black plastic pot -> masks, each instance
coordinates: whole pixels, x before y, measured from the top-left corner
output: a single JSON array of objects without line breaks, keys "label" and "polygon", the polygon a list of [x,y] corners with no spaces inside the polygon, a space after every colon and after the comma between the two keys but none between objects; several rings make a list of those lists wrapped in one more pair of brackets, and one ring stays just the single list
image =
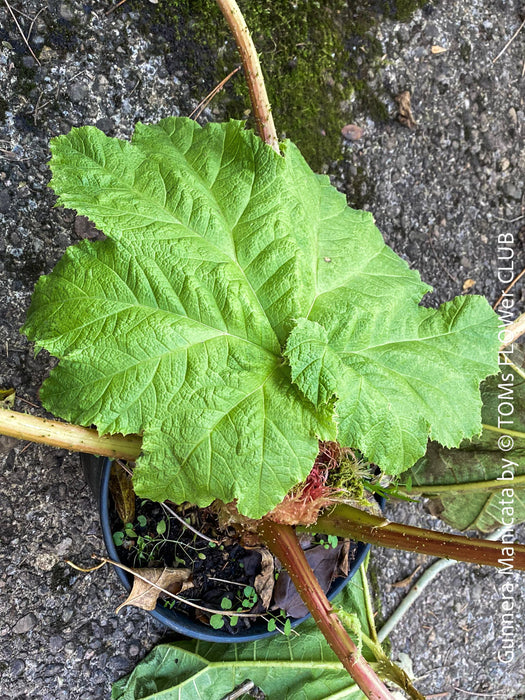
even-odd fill
[{"label": "black plastic pot", "polygon": [[[216,630],[196,621],[192,620],[183,614],[165,607],[159,602],[155,609],[149,613],[157,620],[165,625],[171,630],[179,634],[204,641],[229,643],[234,642],[249,642],[275,636],[277,631],[268,632],[264,623],[254,623],[252,627],[243,633],[232,635],[222,630]],[[80,455],[86,479],[98,501],[99,510],[103,536],[109,557],[115,561],[119,561],[110,526],[110,505],[109,482],[111,462],[108,458],[99,458],[88,455]],[[359,542],[347,578],[338,578],[332,585],[327,595],[330,600],[337,595],[357,572],[371,546]],[[118,567],[114,567],[117,575],[129,592],[132,587],[132,576]],[[298,625],[310,616],[290,620],[293,628]]]}]

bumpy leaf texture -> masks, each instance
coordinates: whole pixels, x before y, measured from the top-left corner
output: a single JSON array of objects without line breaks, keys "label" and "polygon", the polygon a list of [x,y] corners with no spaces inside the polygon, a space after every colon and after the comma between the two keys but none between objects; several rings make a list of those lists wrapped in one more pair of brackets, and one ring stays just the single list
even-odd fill
[{"label": "bumpy leaf texture", "polygon": [[413,464],[424,452],[428,436],[450,446],[480,431],[479,381],[497,370],[497,318],[482,297],[461,297],[435,311],[418,306],[429,287],[384,242],[369,213],[351,210],[326,177],[315,176],[293,144],[285,143],[281,157],[238,122],[200,126],[186,118],[169,118],[154,126],[138,125],[131,143],[109,138],[93,127],[78,128],[52,141],[52,185],[62,205],[90,218],[107,235],[107,240],[70,247],[51,274],[39,280],[24,330],[27,336],[62,360],[42,387],[42,401],[50,411],[73,422],[96,426],[101,433],[143,433],[143,451],[133,478],[138,495],[160,500],[169,499],[206,505],[214,499],[237,500],[240,511],[252,517],[260,517],[282,500],[287,491],[307,476],[318,451],[318,439],[335,440],[358,449],[388,472],[398,472]]}]

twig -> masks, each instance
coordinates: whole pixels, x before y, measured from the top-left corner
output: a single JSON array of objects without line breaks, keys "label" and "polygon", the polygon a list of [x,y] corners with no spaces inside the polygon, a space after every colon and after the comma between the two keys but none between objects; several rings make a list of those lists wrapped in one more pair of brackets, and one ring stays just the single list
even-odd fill
[{"label": "twig", "polygon": [[501,221],[507,223],[515,223],[519,221],[524,218],[525,218],[525,214],[519,216],[509,220],[504,218],[494,216],[493,218],[498,221]]},{"label": "twig", "polygon": [[493,64],[503,55],[511,44],[516,38],[522,29],[525,25],[525,20],[523,20],[521,24],[516,31],[503,48],[493,61]]},{"label": "twig", "polygon": [[194,119],[195,121],[199,118],[202,113],[209,105],[213,99],[223,88],[226,83],[240,70],[240,66],[238,66],[216,86],[213,89],[197,106],[192,112],[189,117]]},{"label": "twig", "polygon": [[211,543],[218,545],[219,543],[218,541],[209,537],[198,531],[198,530],[188,523],[172,509],[164,503],[161,503],[161,505],[169,514],[175,518],[185,527],[191,531],[199,537]]},{"label": "twig", "polygon": [[6,6],[13,19],[22,38],[27,47],[37,64],[40,66],[41,64],[31,47],[14,13],[7,0],[3,0]]},{"label": "twig", "polygon": [[513,344],[519,337],[525,333],[525,312],[516,319],[512,323],[505,327],[504,340],[500,346],[500,350],[502,350],[509,345]]},{"label": "twig", "polygon": [[45,6],[40,9],[32,20],[29,29],[27,37],[27,38],[29,42],[30,35],[31,37],[32,30],[36,21],[40,15],[47,7]]},{"label": "twig", "polygon": [[112,7],[105,13],[107,17],[110,14],[126,2],[128,0],[121,0],[116,5]]},{"label": "twig", "polygon": [[133,475],[133,470],[128,467],[126,463],[122,460],[120,459],[116,459],[115,461],[131,478]]},{"label": "twig", "polygon": [[235,689],[223,697],[222,700],[237,700],[242,697],[247,693],[255,688],[255,683],[250,680],[246,680],[240,685]]},{"label": "twig", "polygon": [[100,568],[105,564],[110,564],[125,571],[135,577],[143,581],[163,593],[183,603],[200,610],[214,614],[218,614],[227,616],[250,617],[262,616],[265,614],[235,612],[231,610],[218,610],[205,607],[197,604],[192,601],[163,588],[140,574],[135,570],[120,563],[105,557],[101,557],[97,555],[92,555],[92,559],[97,559],[102,563],[89,569],[79,567],[70,560],[66,560],[67,564],[77,570],[89,573]]},{"label": "twig", "polygon": [[494,311],[496,309],[504,298],[513,287],[525,273],[525,267],[512,281],[499,298],[496,302],[493,307]]},{"label": "twig", "polygon": [[260,137],[278,153],[280,153],[279,146],[268,97],[257,53],[244,18],[235,0],[216,0],[226,20],[235,39],[241,57],[250,95],[251,104]]},{"label": "twig", "polygon": [[508,698],[508,695],[506,693],[504,694],[486,693],[474,692],[463,689],[459,687],[454,686],[454,690],[473,696],[477,697],[496,698]]},{"label": "twig", "polygon": [[[379,642],[383,642],[414,603],[425,589],[441,571],[457,564],[457,561],[451,560],[439,559],[429,566],[414,585],[378,632],[378,638]],[[511,528],[507,527],[502,527],[487,536],[486,539],[494,541],[500,540]]]}]

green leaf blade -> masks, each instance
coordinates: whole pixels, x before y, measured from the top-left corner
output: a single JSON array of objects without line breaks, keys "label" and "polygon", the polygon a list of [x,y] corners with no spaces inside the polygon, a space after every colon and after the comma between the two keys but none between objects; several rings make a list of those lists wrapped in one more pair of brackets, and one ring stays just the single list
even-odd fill
[{"label": "green leaf blade", "polygon": [[272,509],[292,487],[306,478],[317,455],[318,440],[339,440],[394,473],[411,465],[422,454],[429,435],[449,445],[479,431],[478,381],[496,369],[497,342],[494,315],[483,301],[468,296],[436,311],[417,306],[428,286],[386,246],[369,213],[352,211],[326,178],[312,173],[293,144],[285,144],[283,158],[237,122],[199,126],[191,120],[170,118],[155,126],[138,125],[132,144],[109,138],[91,126],[76,129],[52,142],[52,184],[62,205],[72,207],[103,229],[109,239],[71,247],[53,273],[39,281],[23,332],[62,360],[41,389],[46,408],[64,418],[105,432],[142,433],[144,451],[137,464],[135,483],[139,495],[207,505],[214,499],[237,500],[241,511],[255,519]]},{"label": "green leaf blade", "polygon": [[[183,642],[177,645],[160,645],[127,677],[113,685],[112,700],[154,700],[194,697],[224,697],[246,679],[252,680],[269,698],[278,697],[284,700],[313,700],[350,699],[361,700],[364,696],[335,656],[313,621],[309,619],[296,628],[299,634],[286,637],[281,635],[251,643],[235,644],[223,644],[194,641]],[[362,579],[363,568],[333,603],[357,615],[363,632],[370,633],[366,617]],[[370,658],[369,652],[365,650],[365,657]]]}]

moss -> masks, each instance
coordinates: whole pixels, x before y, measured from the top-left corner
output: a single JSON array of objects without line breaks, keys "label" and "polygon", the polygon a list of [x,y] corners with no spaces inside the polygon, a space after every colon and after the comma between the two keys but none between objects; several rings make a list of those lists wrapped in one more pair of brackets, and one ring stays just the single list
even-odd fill
[{"label": "moss", "polygon": [[57,17],[52,13],[46,13],[45,18],[46,23],[45,44],[51,48],[62,54],[76,50],[80,42],[79,36],[80,20],[76,19],[69,21]]},{"label": "moss", "polygon": [[[371,87],[368,74],[377,72],[383,48],[374,34],[383,14],[405,19],[424,1],[361,0],[352,4],[342,0],[314,0],[307,2],[294,2],[290,0],[275,0],[270,4],[242,2],[241,7],[260,55],[276,125],[280,136],[291,138],[299,147],[312,167],[318,169],[341,152],[341,127],[353,118],[354,105],[365,110],[373,120],[383,121],[388,115],[382,96]],[[239,62],[233,40],[218,8],[212,0],[201,2],[194,0],[165,0],[156,6],[149,6],[147,19],[141,2],[142,27],[163,37],[172,48],[167,61],[168,69],[188,71],[195,86],[192,96],[200,101]],[[249,112],[250,104],[247,89],[241,77],[236,75],[217,99],[226,117],[243,117]]]},{"label": "moss", "polygon": [[392,14],[394,18],[400,21],[408,21],[414,12],[424,6],[429,4],[427,0],[397,0],[393,3],[394,7]]}]

